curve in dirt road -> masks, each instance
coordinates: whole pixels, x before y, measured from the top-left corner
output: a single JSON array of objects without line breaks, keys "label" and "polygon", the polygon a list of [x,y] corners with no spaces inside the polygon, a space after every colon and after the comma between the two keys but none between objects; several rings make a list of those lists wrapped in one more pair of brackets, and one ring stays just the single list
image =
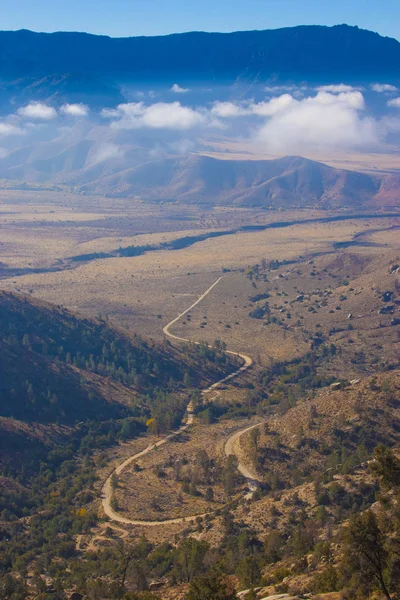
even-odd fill
[{"label": "curve in dirt road", "polygon": [[[111,507],[111,502],[113,493],[112,484],[112,479],[113,475],[118,476],[128,465],[144,456],[155,449],[163,445],[188,429],[194,423],[194,416],[193,407],[190,401],[187,407],[187,420],[179,429],[171,433],[156,443],[148,446],[142,451],[128,458],[121,463],[114,469],[105,482],[102,489],[102,507],[104,512],[111,520],[125,524],[145,526],[153,526],[171,524],[177,524],[194,521],[199,517],[204,517],[205,514],[182,517],[160,521],[153,521],[129,519],[116,511]],[[170,333],[170,328],[202,301],[225,276],[221,276],[190,306],[171,321],[162,329],[166,336],[179,341],[200,344],[200,342],[180,337]],[[242,366],[234,372],[218,381],[202,391],[202,395],[207,394],[213,391],[221,385],[234,378],[248,369],[253,363],[252,359],[248,356],[242,353],[226,350],[225,352],[230,355],[239,357],[244,361]],[[259,424],[238,432],[229,438],[225,446],[225,451],[228,456],[234,452],[227,452],[228,445],[232,439],[230,450],[234,441],[243,433],[259,425]],[[238,469],[241,474],[248,479],[250,490],[252,490],[252,482],[255,480],[251,473],[249,477],[245,474],[247,470],[245,466],[239,464]]]},{"label": "curve in dirt road", "polygon": [[[258,488],[260,483],[263,483],[257,473],[253,472],[245,465],[239,461],[237,467],[237,469],[241,474],[247,481],[249,490],[245,497],[246,499],[250,499]],[[228,457],[232,455],[236,455],[234,451],[234,444],[240,437],[248,432],[261,426],[266,420],[263,420],[244,429],[242,429],[234,433],[226,442],[224,447],[225,455]]]},{"label": "curve in dirt road", "polygon": [[[198,345],[202,342],[195,341],[175,335],[170,332],[170,328],[195,307],[217,286],[220,281],[227,276],[220,276],[194,303],[176,317],[163,328],[163,332],[166,336],[181,342],[186,342]],[[242,353],[226,350],[226,354],[239,357],[244,361],[244,364],[236,371],[213,384],[206,389],[202,391],[202,395],[208,393],[227,381],[234,378],[247,369],[253,364],[253,360],[248,356]]]}]

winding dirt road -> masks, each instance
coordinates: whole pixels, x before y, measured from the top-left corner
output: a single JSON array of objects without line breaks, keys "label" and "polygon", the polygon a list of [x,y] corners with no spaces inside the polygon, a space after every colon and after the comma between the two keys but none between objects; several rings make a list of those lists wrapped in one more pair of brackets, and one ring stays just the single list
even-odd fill
[{"label": "winding dirt road", "polygon": [[[189,428],[194,423],[194,416],[193,407],[190,401],[187,407],[187,416],[186,423],[181,425],[179,429],[171,433],[161,440],[154,444],[150,445],[142,451],[126,459],[116,467],[104,483],[102,490],[102,505],[104,513],[112,520],[125,524],[145,526],[155,526],[169,524],[176,524],[194,521],[199,517],[204,517],[205,514],[160,521],[150,521],[129,519],[111,508],[111,502],[113,492],[111,482],[113,475],[118,476],[128,465],[171,440]],[[202,301],[225,276],[220,276],[191,306],[181,313],[164,327],[163,331],[166,336],[179,341],[200,344],[199,342],[177,336],[169,332],[170,328]],[[230,355],[239,357],[244,361],[242,366],[236,371],[216,382],[201,392],[204,395],[216,390],[219,386],[236,377],[248,369],[253,363],[252,359],[248,356],[244,354],[227,350],[226,353]],[[241,435],[261,424],[257,424],[237,432],[226,441],[225,448],[225,452],[227,456],[234,454],[233,449],[233,444]],[[249,481],[250,494],[246,497],[250,497],[256,488],[257,476],[249,471],[245,466],[239,463],[238,470]]]}]

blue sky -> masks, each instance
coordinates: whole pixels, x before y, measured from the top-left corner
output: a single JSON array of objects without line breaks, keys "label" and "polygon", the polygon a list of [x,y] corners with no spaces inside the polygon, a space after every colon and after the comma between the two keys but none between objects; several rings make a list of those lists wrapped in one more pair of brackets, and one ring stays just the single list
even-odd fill
[{"label": "blue sky", "polygon": [[195,30],[220,31],[275,28],[300,24],[332,24],[345,23],[370,29],[400,39],[400,0],[196,0],[102,0],[69,0],[65,2],[58,0],[0,0],[1,29],[19,29],[24,28],[39,31],[77,30],[114,36],[153,35]]}]

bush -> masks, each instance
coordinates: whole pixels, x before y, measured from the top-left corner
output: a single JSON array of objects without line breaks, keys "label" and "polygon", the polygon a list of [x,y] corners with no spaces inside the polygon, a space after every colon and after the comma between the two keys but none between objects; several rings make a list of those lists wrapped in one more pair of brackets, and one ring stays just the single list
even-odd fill
[{"label": "bush", "polygon": [[235,591],[230,591],[222,578],[215,572],[212,572],[205,575],[197,577],[190,584],[188,593],[185,600],[235,600],[237,597]]},{"label": "bush", "polygon": [[321,572],[316,574],[313,580],[312,584],[312,588],[315,593],[326,593],[333,592],[338,590],[339,580],[338,574],[334,567],[330,565]]}]

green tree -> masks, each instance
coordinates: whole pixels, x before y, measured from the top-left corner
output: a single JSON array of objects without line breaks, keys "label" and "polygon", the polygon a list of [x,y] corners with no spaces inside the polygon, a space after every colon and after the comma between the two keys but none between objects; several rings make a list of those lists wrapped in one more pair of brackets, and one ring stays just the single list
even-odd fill
[{"label": "green tree", "polygon": [[124,595],[123,600],[160,600],[159,596],[147,591],[140,593],[133,592],[129,592]]},{"label": "green tree", "polygon": [[375,450],[374,455],[374,461],[371,465],[371,470],[380,480],[382,487],[387,489],[398,488],[400,487],[400,460],[396,457],[391,449],[383,445],[379,445]]},{"label": "green tree", "polygon": [[145,538],[142,538],[138,544],[130,544],[119,540],[116,545],[114,550],[118,566],[118,571],[116,581],[116,598],[123,598],[125,591],[125,583],[129,573],[133,576],[136,586],[140,592],[148,589],[146,573],[144,565],[144,560],[148,555],[152,548]]},{"label": "green tree", "polygon": [[368,585],[374,582],[384,595],[387,600],[393,600],[388,587],[387,574],[389,563],[389,555],[385,546],[385,539],[379,527],[375,514],[371,510],[354,516],[351,520],[346,534],[345,541],[346,550],[345,555],[345,567],[348,567],[352,573],[357,573],[361,580]]},{"label": "green tree", "polygon": [[180,581],[189,582],[196,576],[200,574],[203,569],[204,564],[204,560],[209,548],[208,542],[198,541],[193,538],[186,538],[178,548],[174,564],[175,572],[177,577]]},{"label": "green tree", "polygon": [[224,489],[227,496],[232,496],[235,490],[236,480],[236,472],[238,461],[237,457],[231,455],[229,457],[223,473],[223,479]]},{"label": "green tree", "polygon": [[197,577],[191,582],[188,593],[185,600],[237,600],[236,592],[229,590],[227,585],[221,577],[216,571],[212,571],[204,575]]},{"label": "green tree", "polygon": [[205,499],[209,502],[213,501],[214,500],[214,496],[213,489],[210,487],[209,486],[206,490],[205,495]]},{"label": "green tree", "polygon": [[198,494],[197,486],[195,481],[192,481],[189,486],[189,494],[193,496],[197,496]]},{"label": "green tree", "polygon": [[313,590],[317,593],[327,593],[335,591],[338,589],[338,575],[336,570],[332,565],[328,565],[322,572],[316,574],[313,580],[312,585]]},{"label": "green tree", "polygon": [[261,572],[259,564],[257,560],[254,556],[248,556],[241,561],[238,566],[237,571],[240,580],[241,586],[245,589],[254,587],[260,583],[261,576]]},{"label": "green tree", "polygon": [[183,383],[185,386],[186,387],[190,388],[192,385],[192,380],[190,375],[189,372],[186,371],[184,374]]},{"label": "green tree", "polygon": [[21,580],[17,580],[10,573],[0,577],[0,598],[3,600],[24,600],[27,596],[27,591],[24,585]]}]

